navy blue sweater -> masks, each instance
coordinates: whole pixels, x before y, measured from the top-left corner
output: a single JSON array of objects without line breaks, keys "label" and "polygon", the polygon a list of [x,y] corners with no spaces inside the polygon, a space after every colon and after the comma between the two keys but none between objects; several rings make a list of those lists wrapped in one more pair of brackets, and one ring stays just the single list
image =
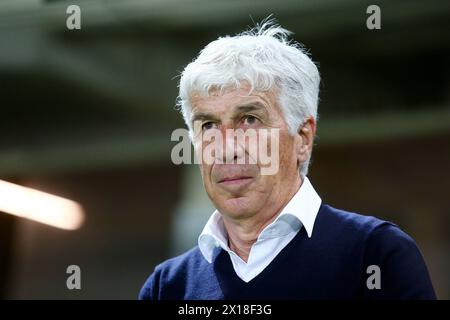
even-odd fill
[{"label": "navy blue sweater", "polygon": [[[259,275],[247,283],[240,279],[235,273],[228,253],[219,247],[215,251],[212,264],[206,261],[198,247],[158,265],[142,287],[139,295],[140,299],[331,299],[436,299],[425,263],[414,241],[394,224],[374,218],[344,211],[322,204],[317,216],[311,238],[308,237],[303,227],[296,236]],[[377,265],[380,269],[381,289],[367,287],[367,279],[374,274],[373,270],[366,271],[369,265]],[[374,283],[373,277],[369,282]]]}]

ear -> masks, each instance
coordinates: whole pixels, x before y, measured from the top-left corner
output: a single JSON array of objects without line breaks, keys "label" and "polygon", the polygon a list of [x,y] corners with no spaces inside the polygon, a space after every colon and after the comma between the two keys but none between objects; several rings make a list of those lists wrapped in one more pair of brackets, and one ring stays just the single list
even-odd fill
[{"label": "ear", "polygon": [[297,134],[297,142],[296,149],[297,161],[299,165],[305,162],[308,158],[312,151],[313,145],[316,129],[316,123],[313,117],[309,117],[300,127]]}]

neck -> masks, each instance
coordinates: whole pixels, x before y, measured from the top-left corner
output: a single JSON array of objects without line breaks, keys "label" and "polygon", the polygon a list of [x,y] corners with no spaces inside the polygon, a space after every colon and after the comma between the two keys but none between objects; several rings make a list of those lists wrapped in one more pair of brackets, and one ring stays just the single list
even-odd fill
[{"label": "neck", "polygon": [[288,192],[286,192],[286,197],[276,205],[266,207],[261,211],[247,217],[239,219],[230,219],[224,216],[224,222],[225,228],[228,234],[228,244],[231,250],[235,252],[240,258],[247,262],[252,246],[257,240],[259,235],[264,228],[275,220],[285,206],[292,198],[299,189],[303,181],[299,178],[298,183],[293,184],[293,188]]}]

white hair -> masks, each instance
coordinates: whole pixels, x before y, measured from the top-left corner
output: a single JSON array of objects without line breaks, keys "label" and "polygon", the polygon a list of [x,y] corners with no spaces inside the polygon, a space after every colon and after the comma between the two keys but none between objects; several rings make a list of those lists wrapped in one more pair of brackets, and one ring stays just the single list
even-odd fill
[{"label": "white hair", "polygon": [[[250,30],[234,36],[220,37],[206,46],[195,60],[188,64],[181,74],[177,104],[189,129],[192,131],[190,120],[190,99],[193,92],[207,97],[212,89],[238,88],[245,82],[249,84],[252,90],[261,91],[276,90],[279,102],[290,133],[295,135],[308,117],[312,117],[317,121],[317,112],[320,77],[317,67],[301,44],[288,39],[291,32],[281,27],[272,19],[266,19]],[[310,155],[300,169],[301,175],[305,177],[309,169]]]}]

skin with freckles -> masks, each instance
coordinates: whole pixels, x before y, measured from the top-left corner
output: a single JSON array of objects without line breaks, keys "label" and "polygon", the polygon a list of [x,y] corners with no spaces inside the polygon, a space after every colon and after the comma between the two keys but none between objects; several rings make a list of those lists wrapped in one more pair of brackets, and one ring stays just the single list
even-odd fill
[{"label": "skin with freckles", "polygon": [[[206,135],[213,130],[218,130],[222,133],[223,145],[215,147],[223,149],[216,161],[200,164],[204,187],[209,197],[222,216],[228,234],[229,246],[246,262],[251,248],[256,241],[261,231],[274,220],[284,207],[300,188],[302,181],[298,169],[307,159],[312,150],[313,140],[315,132],[315,121],[311,116],[295,135],[290,134],[279,104],[275,90],[262,92],[250,90],[250,86],[244,82],[238,89],[212,90],[207,97],[195,93],[191,94],[191,124],[196,123],[193,138],[194,147],[200,158],[210,142],[202,139],[202,135]],[[277,128],[279,132],[279,170],[273,175],[261,175],[262,164],[257,160],[252,165],[249,161],[248,145],[243,146],[243,151],[237,147],[231,148],[226,137],[226,129],[238,129],[247,130],[251,128],[255,130]],[[246,156],[244,164],[236,160]],[[266,144],[270,153],[270,137]]]}]

